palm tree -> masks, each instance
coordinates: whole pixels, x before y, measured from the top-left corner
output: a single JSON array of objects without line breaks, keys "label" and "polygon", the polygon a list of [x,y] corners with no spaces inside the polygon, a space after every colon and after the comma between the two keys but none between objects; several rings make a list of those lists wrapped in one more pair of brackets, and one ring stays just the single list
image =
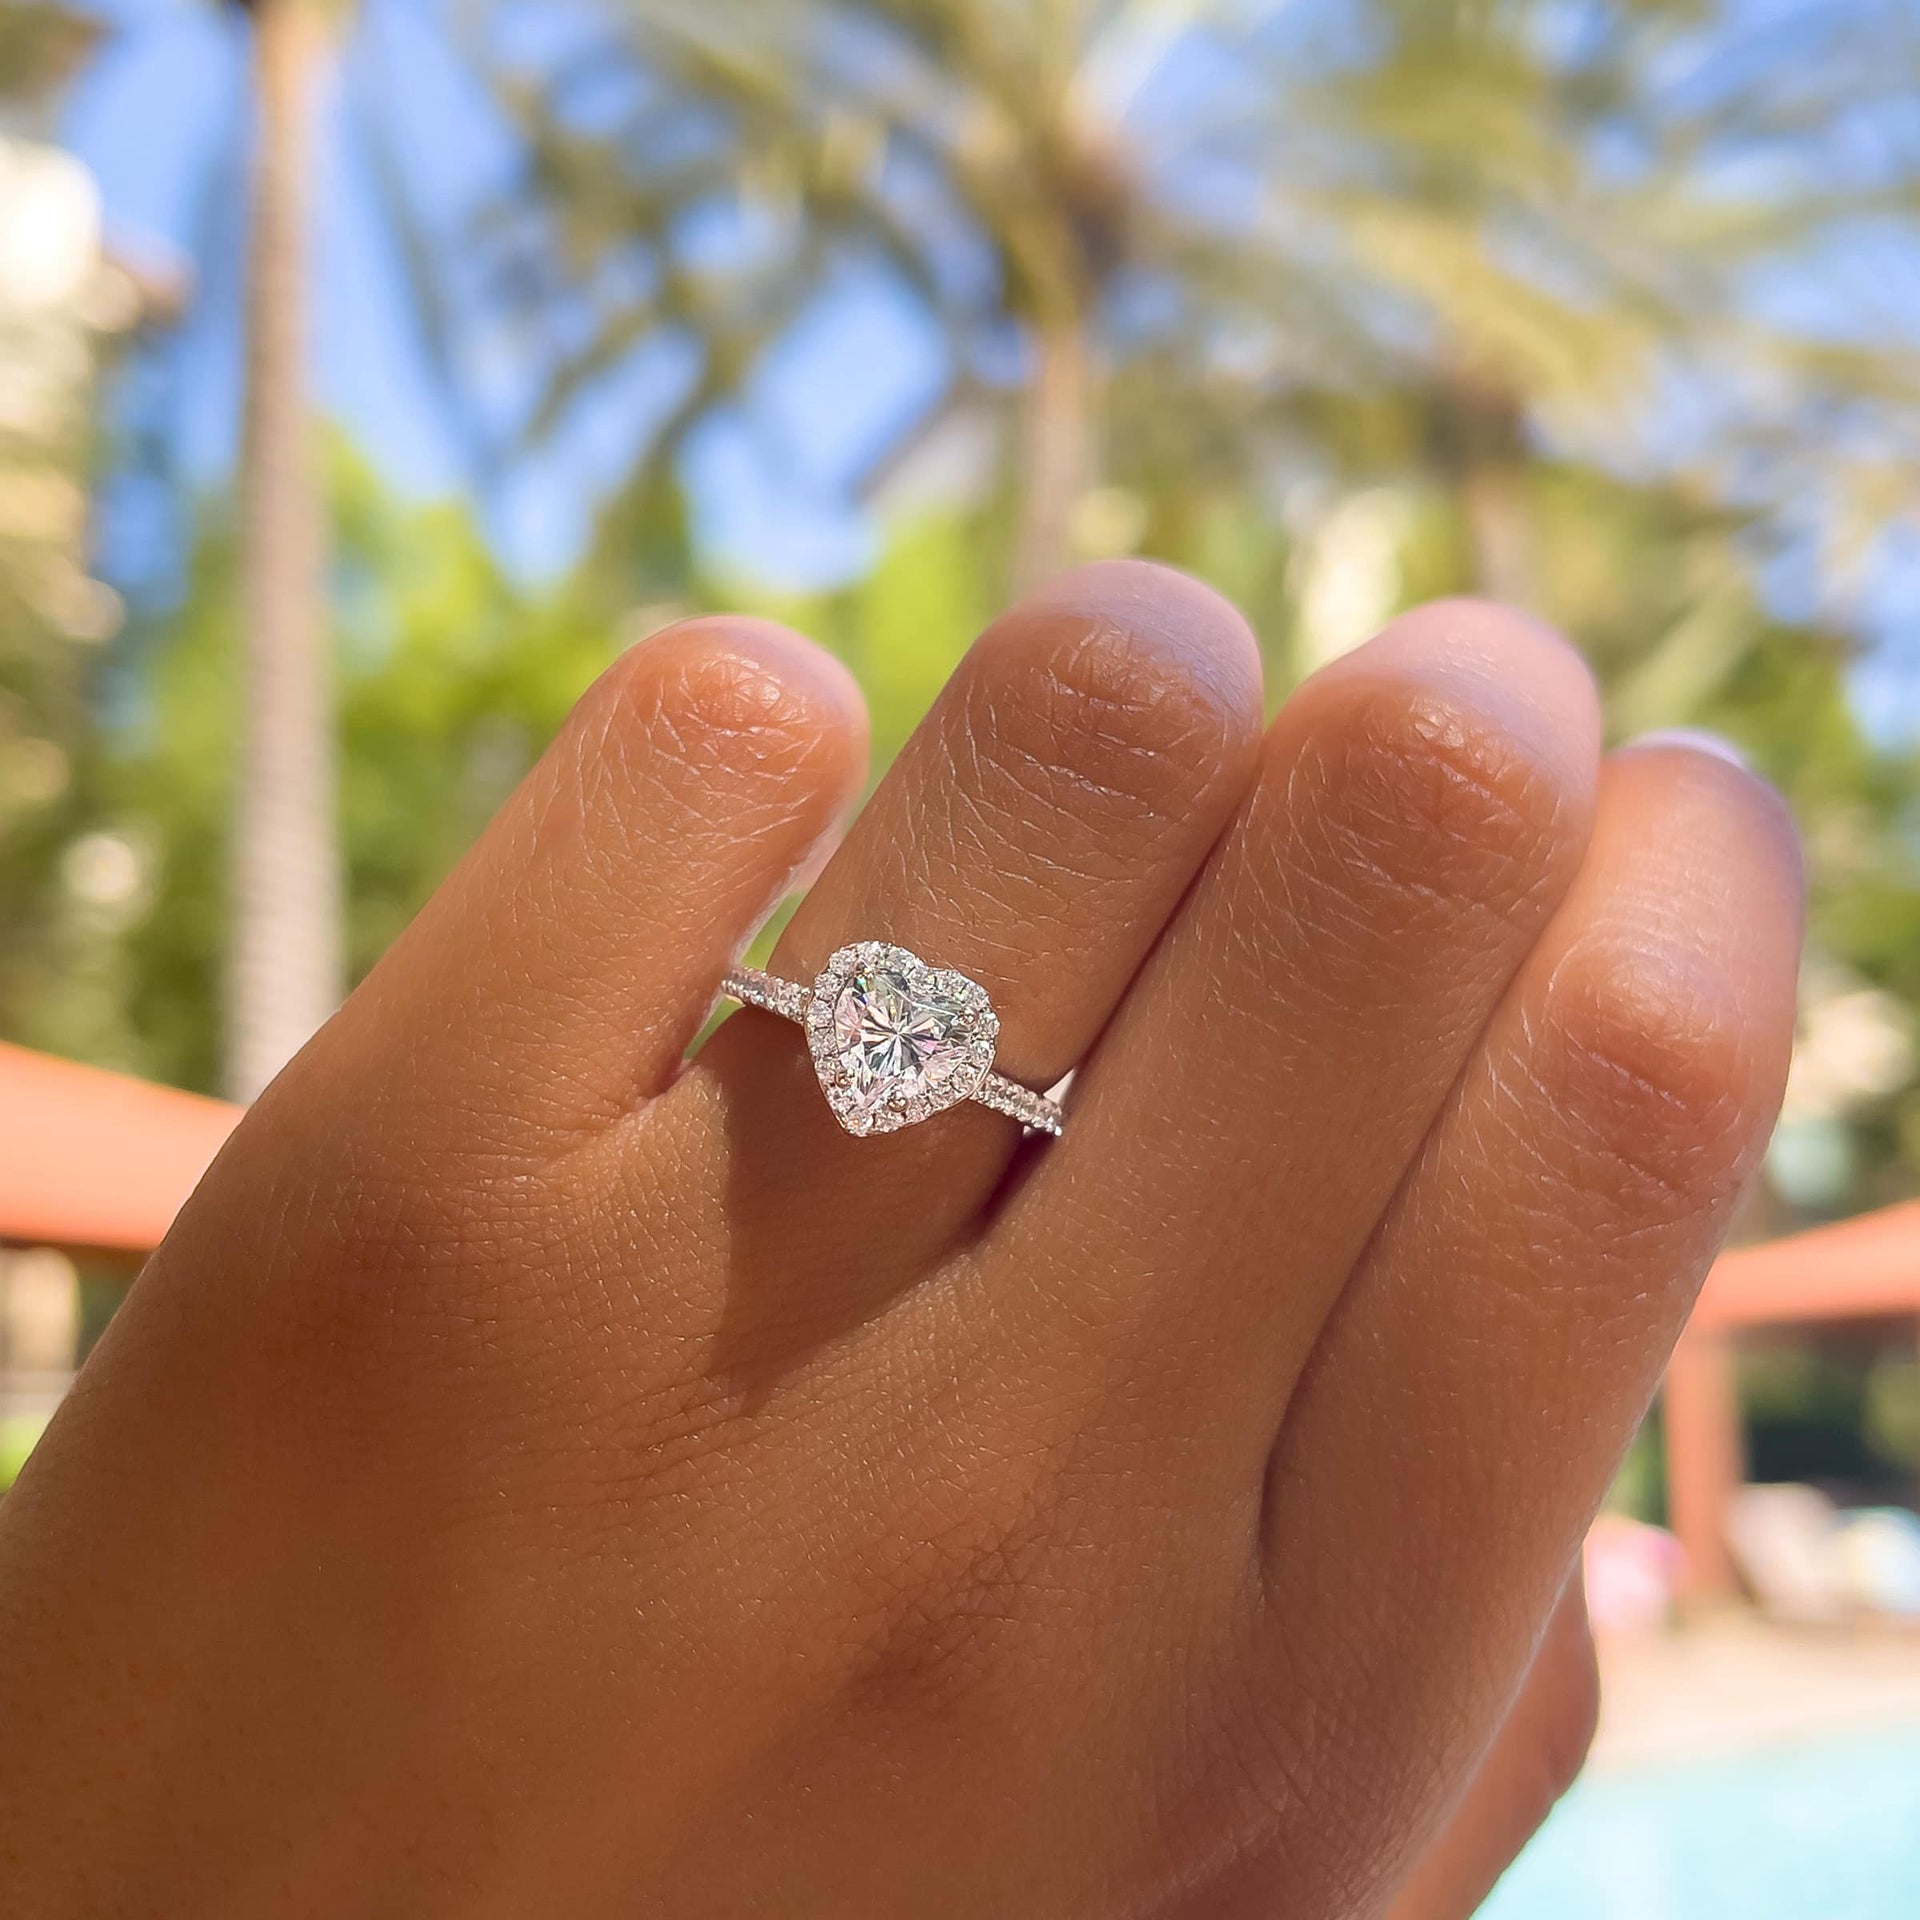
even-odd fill
[{"label": "palm tree", "polygon": [[[363,12],[349,0],[220,0],[247,28],[250,57],[244,93],[234,103],[253,123],[248,176],[242,432],[236,488],[239,530],[239,764],[229,836],[221,1075],[234,1098],[252,1099],[336,1008],[345,984],[344,884],[336,794],[326,501],[310,401],[307,326],[320,105],[339,39]],[[223,141],[216,175],[201,186],[209,206],[232,201]],[[411,239],[408,208],[390,195],[384,208],[403,250]],[[363,144],[379,127],[357,125]]]},{"label": "palm tree", "polygon": [[[1367,0],[1352,9],[1160,0],[608,0],[606,38],[547,74],[504,80],[535,156],[527,184],[549,230],[552,310],[577,326],[583,286],[600,322],[560,366],[555,390],[570,395],[661,331],[689,330],[709,340],[700,403],[738,374],[855,248],[888,264],[947,335],[954,372],[945,404],[1010,411],[1017,580],[1031,579],[1067,557],[1077,500],[1108,473],[1109,384],[1122,368],[1152,365],[1151,405],[1193,417],[1248,466],[1307,445],[1328,395],[1418,389],[1428,396],[1422,464],[1454,488],[1483,587],[1528,599],[1519,471],[1542,420],[1620,423],[1655,409],[1662,381],[1687,361],[1725,382],[1735,362],[1815,419],[1834,393],[1914,409],[1912,382],[1887,382],[1888,361],[1767,328],[1742,303],[1742,276],[1785,257],[1845,201],[1778,168],[1736,188],[1740,160],[1818,144],[1838,106],[1897,99],[1909,69],[1847,41],[1843,8],[1819,10],[1716,76],[1717,50],[1696,9],[1617,2],[1569,12],[1527,0]],[[673,242],[687,220],[729,203],[747,212],[754,245],[696,270]],[[639,247],[654,271],[595,286],[597,272]],[[611,111],[613,72],[629,76],[626,112]]]},{"label": "palm tree", "polygon": [[258,129],[251,204],[243,439],[239,484],[242,544],[243,737],[233,828],[226,1074],[234,1098],[254,1097],[336,1007],[342,986],[341,900],[324,564],[325,520],[309,406],[305,319],[317,93],[328,52],[329,24],[318,0],[242,0],[251,20]]},{"label": "palm tree", "polygon": [[[707,344],[706,372],[675,424],[699,418],[810,300],[852,248],[875,248],[937,316],[956,345],[948,407],[1005,404],[1006,393],[979,372],[1011,325],[1029,362],[1012,422],[1019,501],[1012,571],[1023,582],[1055,568],[1069,549],[1072,509],[1096,477],[1101,309],[1131,254],[1150,183],[1117,136],[1115,95],[1135,83],[1111,68],[1150,69],[1167,33],[1149,14],[1183,11],[1130,6],[1076,35],[1062,5],[699,5],[670,0],[618,10],[619,54],[650,77],[623,125],[584,133],[570,116],[570,87],[604,76],[604,62],[586,61],[536,87],[512,79],[502,86],[528,137],[527,199],[554,228],[553,258],[577,266],[650,242],[658,266],[651,285],[614,306],[593,338],[559,369],[553,389],[562,400],[662,327],[688,327]],[[741,257],[698,271],[673,254],[675,222],[735,198],[755,236]],[[953,252],[979,246],[986,260],[956,277]],[[710,120],[716,108],[728,124],[717,139]],[[705,140],[688,137],[706,116]]]}]

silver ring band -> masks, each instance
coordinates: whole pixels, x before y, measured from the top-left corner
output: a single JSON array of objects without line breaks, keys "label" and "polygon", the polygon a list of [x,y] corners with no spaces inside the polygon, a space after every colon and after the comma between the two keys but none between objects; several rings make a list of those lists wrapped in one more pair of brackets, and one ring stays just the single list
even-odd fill
[{"label": "silver ring band", "polygon": [[726,972],[721,987],[726,996],[793,1021],[803,1029],[823,1093],[841,1126],[856,1136],[898,1130],[968,1099],[1011,1118],[1028,1129],[1059,1137],[1066,1117],[1059,1103],[992,1070],[999,1023],[983,988],[957,971],[931,968],[908,950],[885,942],[861,942],[839,949],[811,986],[740,965]]}]

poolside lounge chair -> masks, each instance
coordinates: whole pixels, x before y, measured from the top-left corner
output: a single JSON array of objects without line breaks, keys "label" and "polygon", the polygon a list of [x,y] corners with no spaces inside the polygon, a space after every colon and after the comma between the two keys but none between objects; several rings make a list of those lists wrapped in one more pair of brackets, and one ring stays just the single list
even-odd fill
[{"label": "poolside lounge chair", "polygon": [[1807,1485],[1784,1484],[1746,1487],[1735,1497],[1728,1518],[1728,1541],[1736,1563],[1754,1598],[1771,1617],[1786,1623],[1818,1625],[1844,1624],[1860,1612],[1841,1547],[1842,1532],[1839,1512],[1828,1497]]}]

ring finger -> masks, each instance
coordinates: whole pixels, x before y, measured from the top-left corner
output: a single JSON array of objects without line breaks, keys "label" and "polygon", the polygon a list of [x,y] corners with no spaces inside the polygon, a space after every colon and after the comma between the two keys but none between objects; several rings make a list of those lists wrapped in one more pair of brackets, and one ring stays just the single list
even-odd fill
[{"label": "ring finger", "polygon": [[[1259,655],[1243,620],[1205,587],[1167,569],[1131,562],[1090,566],[1056,580],[995,623],[975,645],[856,823],[782,937],[771,967],[780,976],[809,982],[838,946],[865,938],[893,942],[985,986],[1001,1021],[995,1065],[1008,1076],[1043,1089],[1084,1054],[1225,824],[1249,778],[1260,725]],[[755,1316],[742,1276],[777,1281],[781,1315],[857,1317],[865,1301],[893,1290],[967,1226],[1002,1174],[1020,1138],[1013,1121],[968,1104],[894,1133],[853,1139],[833,1119],[797,1030],[751,1010],[725,1023],[667,1101],[679,1120],[651,1130],[659,1140],[682,1139],[689,1106],[706,1122],[706,1229],[724,1236],[731,1309]],[[616,1179],[650,1181],[646,1151],[613,1160]]]}]

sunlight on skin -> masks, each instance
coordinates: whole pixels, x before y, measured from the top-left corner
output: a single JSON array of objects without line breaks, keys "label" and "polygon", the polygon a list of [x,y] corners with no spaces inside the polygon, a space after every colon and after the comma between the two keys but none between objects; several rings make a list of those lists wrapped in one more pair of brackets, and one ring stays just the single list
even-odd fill
[{"label": "sunlight on skin", "polygon": [[683,1065],[727,966],[836,824],[862,780],[864,715],[846,674],[796,636],[744,619],[687,622],[624,655],[421,918],[249,1116],[141,1280],[0,1515],[0,1857],[10,1910],[187,1915],[863,1915],[1456,1920],[1578,1762],[1592,1713],[1567,1567],[1765,1138],[1791,1033],[1801,883],[1790,828],[1752,776],[1679,743],[1602,758],[1593,688],[1563,642],[1519,617],[1463,602],[1422,609],[1310,680],[1263,735],[1257,650],[1236,613],[1180,575],[1123,562],[1071,573],[995,624],[969,655],[782,933],[773,969],[804,980],[847,940],[886,937],[984,984],[1001,1019],[999,1064],[1033,1086],[1080,1062],[1066,1137],[1042,1148],[977,1106],[863,1141],[836,1126],[792,1026],[743,1012]]}]

